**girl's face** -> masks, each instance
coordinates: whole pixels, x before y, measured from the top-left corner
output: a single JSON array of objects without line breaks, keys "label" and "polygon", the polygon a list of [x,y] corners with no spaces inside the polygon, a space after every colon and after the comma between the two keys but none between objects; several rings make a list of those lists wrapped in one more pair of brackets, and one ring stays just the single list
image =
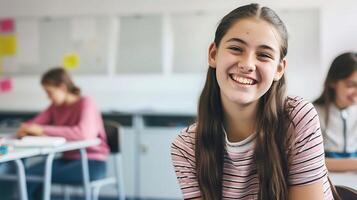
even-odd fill
[{"label": "girl's face", "polygon": [[231,102],[242,105],[247,105],[256,101],[268,91],[271,86],[273,81],[279,80],[282,76],[284,72],[286,64],[285,60],[280,61],[280,36],[273,26],[262,20],[251,18],[238,20],[227,32],[221,41],[219,47],[214,44],[211,45],[209,51],[209,63],[211,67],[216,68],[216,76],[221,92],[221,97],[223,102]]},{"label": "girl's face", "polygon": [[54,105],[58,106],[64,104],[67,95],[67,91],[65,86],[60,86],[44,85],[43,87],[48,97]]},{"label": "girl's face", "polygon": [[355,104],[357,104],[357,71],[355,71],[355,72],[345,79],[337,81],[332,87],[335,89],[336,95],[336,105],[340,108],[346,108]]}]

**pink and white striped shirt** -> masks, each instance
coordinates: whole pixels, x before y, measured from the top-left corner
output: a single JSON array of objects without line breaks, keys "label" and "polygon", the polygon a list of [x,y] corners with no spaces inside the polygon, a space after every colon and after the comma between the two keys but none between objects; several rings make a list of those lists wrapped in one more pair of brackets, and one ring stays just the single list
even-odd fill
[{"label": "pink and white striped shirt", "polygon": [[[323,143],[318,116],[312,104],[305,101],[298,97],[293,98],[288,98],[289,103],[292,107],[290,115],[293,122],[288,129],[288,134],[291,138],[291,143],[288,147],[289,177],[289,186],[306,185],[322,180],[325,200],[331,200],[333,197],[327,177],[328,173],[325,164]],[[224,158],[223,180],[223,199],[258,199],[259,182],[255,164],[253,158],[254,156],[255,134],[253,134],[242,141],[234,143],[229,142],[226,136],[226,150]],[[195,167],[195,145],[196,125],[194,124],[183,130],[173,142],[171,148],[172,159],[175,170],[183,195],[184,199],[189,199],[201,197],[201,193],[198,184]]]}]

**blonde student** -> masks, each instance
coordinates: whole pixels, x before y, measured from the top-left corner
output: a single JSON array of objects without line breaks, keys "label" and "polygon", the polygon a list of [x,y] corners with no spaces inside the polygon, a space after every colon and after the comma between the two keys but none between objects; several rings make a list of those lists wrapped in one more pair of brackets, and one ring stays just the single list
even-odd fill
[{"label": "blonde student", "polygon": [[[58,67],[48,71],[42,76],[41,83],[51,102],[50,106],[31,120],[21,125],[17,132],[18,136],[22,137],[26,135],[32,135],[39,136],[43,135],[52,136],[60,136],[65,138],[69,141],[73,141],[98,138],[102,141],[98,146],[88,147],[87,151],[90,179],[93,180],[104,177],[106,172],[106,162],[109,152],[106,135],[104,129],[103,120],[100,112],[93,98],[81,95],[80,90],[74,83],[68,73],[64,68]],[[71,184],[82,183],[82,178],[80,156],[79,151],[64,152],[62,157],[53,162],[53,170],[52,178],[53,182],[66,183]],[[28,186],[29,199],[36,199],[41,197],[41,184],[30,182]],[[34,175],[43,175],[44,171],[44,162],[31,167],[27,170],[27,174]]]},{"label": "blonde student", "polygon": [[347,52],[338,56],[333,60],[324,83],[324,88],[319,98],[314,102],[320,117],[321,129],[323,134],[326,160],[327,167],[329,171],[339,172],[344,171],[353,171],[357,172],[357,52]]},{"label": "blonde student", "polygon": [[328,174],[325,164],[323,145],[318,116],[312,104],[298,97],[286,97],[284,72],[287,64],[286,57],[288,44],[286,27],[282,21],[272,9],[255,4],[251,4],[239,7],[224,16],[216,29],[214,41],[209,47],[208,60],[209,65],[205,84],[199,100],[197,122],[182,131],[173,142],[171,148],[172,160],[184,199],[195,199],[216,200],[220,199],[299,200],[331,200],[333,196],[328,179]]}]

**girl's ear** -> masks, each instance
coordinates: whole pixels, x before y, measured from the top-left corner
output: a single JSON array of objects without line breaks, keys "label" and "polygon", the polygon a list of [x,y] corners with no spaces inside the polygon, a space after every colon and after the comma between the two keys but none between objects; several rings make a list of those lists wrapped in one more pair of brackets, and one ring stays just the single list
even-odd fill
[{"label": "girl's ear", "polygon": [[216,68],[216,60],[217,48],[214,42],[213,41],[209,47],[208,58],[208,60],[209,66],[213,68]]},{"label": "girl's ear", "polygon": [[274,76],[274,81],[276,81],[280,80],[280,79],[283,75],[285,71],[286,65],[287,67],[287,63],[286,59],[284,59],[281,61],[280,62],[277,67],[277,70]]}]

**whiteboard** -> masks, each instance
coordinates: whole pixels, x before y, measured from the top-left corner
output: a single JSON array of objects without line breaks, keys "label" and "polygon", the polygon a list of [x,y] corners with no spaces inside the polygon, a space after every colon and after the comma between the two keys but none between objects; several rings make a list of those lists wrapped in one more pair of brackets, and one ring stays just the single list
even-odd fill
[{"label": "whiteboard", "polygon": [[106,74],[108,70],[108,64],[109,34],[110,25],[108,17],[82,17],[60,18],[38,18],[22,19],[24,18],[15,19],[15,35],[17,39],[17,51],[15,56],[3,57],[4,73],[8,75],[34,75],[41,74],[51,68],[57,66],[63,65],[63,61],[65,54],[74,53],[78,55],[80,59],[79,67],[71,69],[71,73],[78,74]]}]

